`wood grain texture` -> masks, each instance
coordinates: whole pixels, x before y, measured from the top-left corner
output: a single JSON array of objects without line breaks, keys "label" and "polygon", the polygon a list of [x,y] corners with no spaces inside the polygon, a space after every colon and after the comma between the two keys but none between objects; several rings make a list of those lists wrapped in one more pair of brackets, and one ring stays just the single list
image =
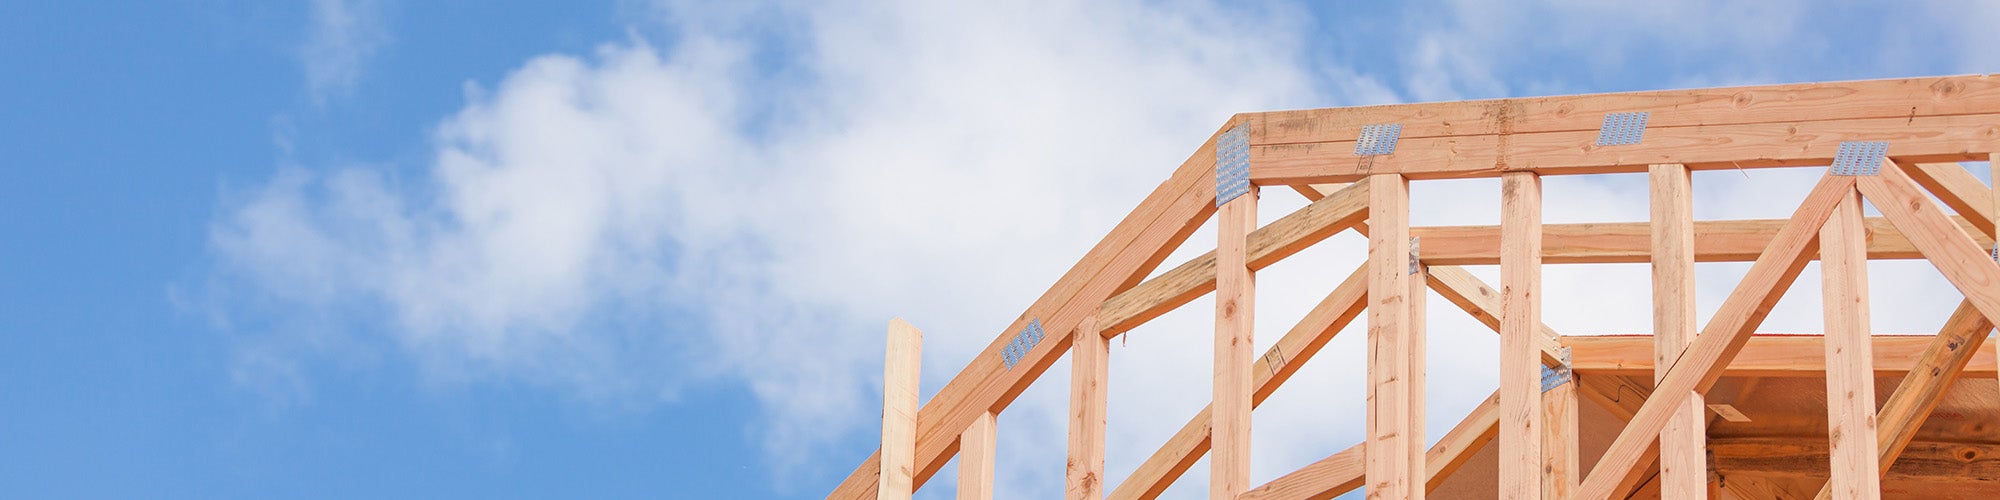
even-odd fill
[{"label": "wood grain texture", "polygon": [[1820,238],[1822,306],[1826,330],[1825,342],[1828,425],[1830,438],[1832,499],[1875,499],[1881,497],[1878,472],[1875,383],[1872,361],[1868,305],[1867,266],[1862,218],[1862,203],[1858,192],[1849,191],[1821,229]]},{"label": "wood grain texture", "polygon": [[[1261,404],[1340,331],[1362,313],[1367,296],[1368,277],[1366,264],[1351,273],[1344,281],[1328,294],[1259,359],[1259,368],[1254,373],[1256,390],[1252,395],[1252,405]],[[1162,445],[1107,496],[1113,499],[1151,499],[1159,495],[1209,450],[1211,408],[1205,407]]]},{"label": "wood grain texture", "polygon": [[1854,187],[1854,178],[1824,176],[1775,238],[1771,247],[1760,257],[1666,376],[1657,385],[1655,394],[1672,394],[1677,396],[1649,398],[1632,420],[1607,449],[1579,488],[1577,499],[1607,499],[1625,475],[1639,460],[1683,400],[1679,395],[1691,391],[1704,391],[1712,385],[1803,268],[1815,249],[1818,231],[1843,194]]},{"label": "wood grain texture", "polygon": [[[1544,224],[1544,264],[1598,263],[1645,263],[1651,260],[1650,223],[1622,223]],[[1696,262],[1749,262],[1757,258],[1787,221],[1781,219],[1696,221],[1693,227]],[[1426,263],[1433,265],[1491,265],[1499,263],[1500,231],[1499,226],[1430,226],[1412,228],[1412,235],[1425,241]],[[1867,218],[1869,236],[1868,251],[1870,259],[1916,259],[1924,257],[1909,240],[1885,218]],[[1984,249],[1993,241],[1981,233],[1974,240]],[[1975,228],[1969,221],[1954,216],[1959,226],[1969,231]]]},{"label": "wood grain texture", "polygon": [[1988,318],[2000,318],[2000,269],[1988,254],[1942,212],[1901,169],[1885,164],[1880,175],[1859,178],[1858,188],[1894,225],[1908,236],[1912,242],[1967,299]]},{"label": "wood grain texture", "polygon": [[881,447],[881,461],[884,473],[879,475],[878,493],[877,498],[881,500],[909,500],[914,491],[917,416],[918,410],[922,333],[899,317],[889,322],[884,363]]},{"label": "wood grain texture", "polygon": [[1502,275],[1499,368],[1501,431],[1500,436],[1499,499],[1538,499],[1542,497],[1543,441],[1539,348],[1540,325],[1542,183],[1540,177],[1532,173],[1511,173],[1502,177],[1501,271]]},{"label": "wood grain texture", "polygon": [[[1935,338],[1930,339],[1921,355],[1900,357],[1915,360],[1904,379],[1877,412],[1878,466],[1877,475],[1885,474],[1939,403],[1946,390],[1959,378],[1981,349],[1993,325],[1969,303],[1962,301]],[[1830,482],[1816,497],[1822,499],[1833,498]],[[1883,354],[1876,348],[1875,357],[1882,358]],[[1880,347],[1879,336],[1875,347]]]},{"label": "wood grain texture", "polygon": [[956,497],[960,500],[993,500],[995,461],[997,453],[997,414],[987,412],[974,419],[960,437],[958,475]]},{"label": "wood grain texture", "polygon": [[1420,448],[1424,438],[1421,426],[1413,427],[1410,420],[1422,404],[1422,389],[1413,385],[1412,360],[1416,352],[1411,297],[1408,181],[1394,174],[1370,177],[1369,230],[1369,259],[1368,354],[1367,499],[1421,500],[1425,495],[1417,477],[1422,466]]},{"label": "wood grain texture", "polygon": [[[1346,187],[1252,232],[1247,239],[1248,264],[1252,270],[1259,270],[1344,230],[1354,227],[1366,218],[1368,190],[1364,181]],[[1104,336],[1116,336],[1215,290],[1215,254],[1212,250],[1104,301],[1099,310]]]},{"label": "wood grain texture", "polygon": [[[1785,477],[1826,478],[1828,473],[1828,443],[1821,438],[1729,438],[1712,440],[1713,466],[1719,471]],[[1890,481],[1919,481],[1939,483],[2000,483],[2000,444],[1974,443],[1913,442],[1883,478]]]},{"label": "wood grain texture", "polygon": [[[1364,476],[1365,445],[1355,445],[1271,481],[1239,496],[1239,500],[1264,499],[1320,499],[1336,497],[1361,487]],[[1475,408],[1426,452],[1426,491],[1433,491],[1496,437],[1498,432],[1498,399],[1497,392]]]},{"label": "wood grain texture", "polygon": [[[1697,327],[1694,272],[1695,256],[1695,233],[1693,217],[1691,171],[1681,164],[1660,164],[1649,166],[1651,245],[1651,268],[1653,291],[1654,381],[1666,376],[1667,369],[1693,339]],[[1707,489],[1708,478],[1705,454],[1706,430],[1703,419],[1705,415],[1702,397],[1690,391],[1661,432],[1659,458],[1661,496],[1667,498],[1689,498],[1702,496]]]},{"label": "wood grain texture", "polygon": [[1104,490],[1104,471],[1106,428],[1106,404],[1108,393],[1108,340],[1097,332],[1097,318],[1091,317],[1086,319],[1077,329],[1071,353],[1072,361],[1065,497],[1070,500],[1096,500],[1102,498]]},{"label": "wood grain texture", "polygon": [[1255,277],[1247,262],[1247,237],[1257,224],[1258,189],[1253,186],[1248,192],[1222,206],[1217,214],[1219,239],[1216,251],[1216,291],[1213,357],[1210,498],[1232,498],[1249,489],[1251,434],[1254,346],[1253,334]]},{"label": "wood grain texture", "polygon": [[[1726,377],[1820,377],[1826,370],[1823,337],[1818,335],[1773,335],[1757,334],[1750,339],[1724,371]],[[1579,374],[1610,376],[1651,376],[1654,369],[1652,339],[1648,336],[1563,336],[1557,341],[1571,349],[1574,370]],[[1936,367],[1921,360],[1936,338],[1930,335],[1877,335],[1872,338],[1873,365],[1877,377],[1896,377],[1911,372],[1927,372]],[[1996,377],[1994,352],[1971,352],[1959,377],[1992,379]]]},{"label": "wood grain texture", "polygon": [[1956,163],[1925,163],[1897,162],[1904,172],[1977,229],[1979,233],[1991,235],[1994,229],[1994,218],[1997,214],[1989,187],[1972,174],[1964,167]]}]

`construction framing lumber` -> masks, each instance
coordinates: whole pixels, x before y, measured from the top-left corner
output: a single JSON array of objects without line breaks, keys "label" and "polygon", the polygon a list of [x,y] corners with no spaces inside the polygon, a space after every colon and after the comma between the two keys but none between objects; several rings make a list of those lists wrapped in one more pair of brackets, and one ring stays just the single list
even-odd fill
[{"label": "construction framing lumber", "polygon": [[[1821,377],[1826,371],[1822,335],[1768,335],[1760,334],[1751,338],[1724,371],[1726,377]],[[1580,375],[1630,377],[1651,375],[1655,369],[1652,338],[1648,336],[1563,336],[1557,341],[1571,349],[1573,370]],[[1877,377],[1900,377],[1913,372],[1926,372],[1935,367],[1922,361],[1924,354],[1937,338],[1930,335],[1877,335],[1872,338],[1873,365]],[[1967,354],[1966,366],[1960,371],[1959,378],[1996,379],[1994,352]]]},{"label": "construction framing lumber", "polygon": [[[1877,412],[1878,475],[1885,474],[1915,435],[1927,416],[1936,408],[1942,395],[1952,382],[1960,378],[1983,345],[1993,325],[1969,303],[1961,302],[1939,333],[1916,359],[1908,374]],[[1832,490],[1830,482],[1815,498],[1831,499]]]},{"label": "construction framing lumber", "polygon": [[[1694,265],[1696,260],[1691,171],[1683,164],[1657,164],[1649,167],[1651,243],[1651,266],[1653,293],[1654,381],[1663,379],[1676,356],[1686,348],[1696,333]],[[1659,462],[1662,498],[1691,498],[1703,495],[1707,488],[1705,412],[1701,395],[1689,392],[1670,418],[1659,439]]]},{"label": "construction framing lumber", "polygon": [[[1843,194],[1854,187],[1854,178],[1830,176],[1823,177],[1783,229],[1774,237],[1773,244],[1753,265],[1742,281],[1656,387],[1656,393],[1677,395],[1692,391],[1703,392],[1720,377],[1724,368],[1799,274],[1816,245],[1817,232]],[[1681,398],[1650,398],[1604,453],[1578,490],[1578,497],[1588,499],[1608,498],[1626,471],[1631,468],[1662,429],[1668,417],[1678,408]]]},{"label": "construction framing lumber", "polygon": [[960,453],[956,497],[960,500],[993,500],[995,462],[997,447],[997,414],[987,412],[975,418],[960,436]]},{"label": "construction framing lumber", "polygon": [[[1329,498],[1363,487],[1369,499],[1408,499],[1491,489],[1503,498],[1780,497],[1861,498],[1923,494],[1989,496],[2000,494],[2000,442],[1984,409],[2000,403],[1956,381],[2000,378],[1995,352],[1983,346],[2000,312],[2000,266],[1991,250],[2000,229],[2000,186],[1988,186],[1959,162],[2000,160],[2000,77],[1956,76],[1246,113],[1231,117],[952,377],[925,403],[918,398],[921,333],[901,320],[891,321],[885,359],[881,445],[829,492],[828,499],[908,498],[956,456],[960,498],[991,498],[997,417],[1066,353],[1072,357],[1064,495],[1075,500],[1156,498],[1203,456],[1211,457],[1211,498]],[[1104,477],[1110,341],[1210,292],[1216,303],[1211,401],[1123,480]],[[1364,312],[1368,317],[1364,442],[1256,488],[1249,481],[1252,411]],[[1433,291],[1500,335],[1498,391],[1435,445],[1425,449],[1425,300]],[[1647,262],[1653,291],[1651,336],[1560,337],[1541,320],[1544,265]],[[1368,240],[1367,259],[1258,358],[1253,343],[1256,274],[1350,228]],[[1925,258],[1965,299],[1935,336],[1874,335],[1869,326],[1867,261]],[[1717,169],[1820,168],[1841,157],[1786,220],[1697,220],[1691,172]],[[1641,222],[1542,223],[1541,176],[1643,173],[1649,177],[1651,217]],[[1503,189],[1499,225],[1412,227],[1411,182],[1496,177]],[[1823,261],[1820,287],[1827,336],[1753,334],[1810,261]],[[1748,271],[1697,332],[1693,270],[1699,262],[1751,262]],[[1286,186],[1311,202],[1258,227],[1259,187]],[[1774,387],[1799,388],[1799,377],[1825,380],[1827,428],[1821,435],[1816,414],[1772,407],[1820,404]],[[1158,274],[1153,272],[1213,218],[1216,248]],[[1218,203],[1217,165],[1246,168],[1251,192]],[[1496,469],[1454,474],[1478,449],[1498,441]],[[1458,266],[1500,265],[1501,287],[1490,286]],[[1872,390],[1885,379],[1902,379],[1878,411]],[[1624,426],[1599,454],[1604,424]],[[1880,169],[1855,168],[1854,158],[1880,159]],[[1610,412],[1579,411],[1579,397]],[[1625,138],[1597,143],[1605,128]],[[1863,200],[1881,212],[1864,218]]]},{"label": "construction framing lumber", "polygon": [[1870,340],[1865,232],[1862,222],[1862,204],[1859,193],[1849,189],[1820,231],[1821,274],[1826,335],[1828,420],[1830,440],[1832,498],[1845,499],[1879,499],[1881,487],[1876,472],[1878,468],[1875,383]]},{"label": "construction framing lumber", "polygon": [[897,318],[889,322],[885,358],[881,443],[883,473],[879,475],[878,496],[879,500],[909,500],[914,492],[914,470],[921,356],[922,333],[903,319]]},{"label": "construction framing lumber", "polygon": [[[1367,265],[1351,272],[1344,281],[1328,294],[1260,358],[1263,369],[1254,371],[1253,405],[1260,404],[1340,331],[1361,314],[1367,295]],[[1146,460],[1107,497],[1113,499],[1154,499],[1208,451],[1210,444],[1211,408],[1204,408]]]},{"label": "construction framing lumber", "polygon": [[1502,305],[1500,323],[1499,395],[1501,416],[1499,485],[1500,499],[1542,499],[1543,436],[1542,427],[1540,340],[1541,236],[1542,185],[1539,175],[1522,172],[1502,176]]},{"label": "construction framing lumber", "polygon": [[1395,174],[1370,177],[1369,248],[1368,364],[1367,473],[1367,496],[1371,499],[1420,500],[1425,496],[1415,477],[1422,468],[1422,444],[1424,440],[1421,420],[1415,420],[1423,402],[1422,389],[1413,385],[1417,345],[1421,332],[1415,329],[1410,291],[1413,266],[1408,228],[1409,202],[1408,181]]},{"label": "construction framing lumber", "polygon": [[1071,355],[1072,361],[1068,445],[1065,497],[1070,500],[1097,500],[1103,498],[1106,427],[1106,415],[1109,345],[1108,340],[1097,332],[1098,319],[1090,316],[1077,329]]},{"label": "construction framing lumber", "polygon": [[1258,190],[1254,188],[1223,205],[1217,214],[1219,242],[1216,252],[1216,285],[1212,408],[1210,498],[1232,498],[1249,489],[1251,435],[1253,338],[1255,275],[1247,263],[1247,237],[1257,224]]}]

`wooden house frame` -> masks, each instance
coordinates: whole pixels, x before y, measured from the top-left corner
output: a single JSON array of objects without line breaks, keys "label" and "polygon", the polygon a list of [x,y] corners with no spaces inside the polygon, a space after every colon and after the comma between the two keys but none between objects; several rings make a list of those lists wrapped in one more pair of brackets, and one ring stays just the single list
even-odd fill
[{"label": "wooden house frame", "polygon": [[[1982,346],[2000,313],[2000,273],[1992,249],[2000,195],[1956,162],[2000,160],[2000,77],[1945,77],[1393,105],[1236,114],[919,410],[916,397],[918,330],[899,320],[890,326],[882,448],[860,464],[828,498],[906,498],[955,456],[960,459],[959,498],[990,497],[996,416],[1066,352],[1073,362],[1066,490],[1068,498],[1152,498],[1207,453],[1211,498],[1328,498],[1361,488],[1370,499],[1423,499],[1483,449],[1499,463],[1483,487],[1503,498],[1693,498],[1879,498],[1885,477],[2000,493],[2000,429],[1959,428],[1954,439],[1914,439],[1950,390],[1995,392],[1991,384],[1951,384],[1960,378],[1994,378],[1993,351]],[[1213,400],[1126,478],[1103,476],[1108,340],[1210,292],[1216,303]],[[1366,314],[1368,388],[1366,440],[1264,485],[1249,483],[1251,412],[1345,326]],[[1423,338],[1427,288],[1500,334],[1499,389],[1433,446],[1425,448]],[[1541,267],[1547,263],[1651,263],[1653,336],[1564,337],[1541,323]],[[1344,230],[1368,235],[1368,259],[1262,355],[1251,350],[1256,272]],[[1704,399],[1770,377],[1826,382],[1822,439],[1717,438]],[[1877,336],[1869,331],[1866,263],[1871,259],[1928,259],[1965,298],[1936,336]],[[1830,166],[1789,219],[1696,221],[1692,212],[1691,170]],[[1648,172],[1650,223],[1543,224],[1542,176]],[[1471,177],[1501,178],[1502,220],[1498,226],[1412,227],[1408,222],[1410,182]],[[1821,261],[1825,336],[1754,335],[1772,307],[1813,259]],[[1692,277],[1695,262],[1752,261],[1748,272],[1705,326],[1696,324]],[[1313,201],[1302,209],[1257,228],[1260,188],[1289,187]],[[1194,231],[1215,219],[1216,249],[1146,280]],[[1588,459],[1579,449],[1578,412],[1608,412],[1620,420]],[[1454,266],[1493,264],[1502,268],[1497,288]],[[1883,216],[1864,217],[1864,198]],[[1878,408],[1877,377],[1889,393]]]}]

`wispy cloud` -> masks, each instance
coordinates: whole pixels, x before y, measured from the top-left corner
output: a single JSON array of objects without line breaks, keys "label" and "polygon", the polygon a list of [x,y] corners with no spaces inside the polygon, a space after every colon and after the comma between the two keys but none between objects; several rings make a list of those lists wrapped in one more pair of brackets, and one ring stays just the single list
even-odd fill
[{"label": "wispy cloud", "polygon": [[[937,390],[1232,112],[1490,94],[1589,86],[1592,72],[1632,68],[1635,50],[1675,41],[1678,32],[1661,28],[1631,35],[1611,24],[1667,18],[1728,22],[1699,8],[1555,15],[1556,30],[1534,15],[1491,13],[1470,3],[1450,3],[1445,21],[1399,32],[1414,63],[1397,71],[1305,62],[1308,17],[1287,9],[1249,11],[1202,2],[1146,2],[947,4],[911,0],[855,5],[659,2],[670,36],[604,44],[594,54],[538,56],[490,86],[469,85],[467,106],[437,124],[431,160],[420,165],[290,169],[228,200],[211,233],[218,287],[235,328],[280,332],[246,336],[244,379],[268,370],[280,393],[297,394],[315,362],[361,351],[408,356],[436,380],[539,385],[586,400],[651,404],[699,382],[746,386],[766,411],[754,425],[779,476],[838,477],[866,453],[829,446],[873,427],[883,324],[904,315],[926,331],[924,393]],[[1198,301],[1134,333],[1114,356],[1109,475],[1121,478],[1206,402],[1208,353],[1211,308]],[[1344,401],[1360,400],[1361,338],[1345,333],[1259,412],[1256,475],[1265,480],[1358,440],[1362,415]],[[1030,388],[1003,416],[1002,498],[1057,496],[1066,398],[1059,383]],[[1434,299],[1432,367],[1433,429],[1442,430],[1490,391],[1495,335]],[[1550,323],[1580,332],[1643,331],[1644,269],[1591,268],[1550,271]],[[1258,338],[1267,345],[1361,259],[1359,239],[1341,236],[1260,275]],[[372,5],[321,0],[309,65],[316,92],[352,85],[366,56],[383,43]],[[1497,223],[1497,185],[1465,180],[1416,187],[1418,222],[1429,224]],[[1644,216],[1642,183],[1550,181],[1549,212],[1635,220]],[[1724,29],[1691,43],[1715,53],[1769,43],[1793,32],[1782,5],[1728,13],[1778,19],[1761,34]],[[1769,189],[1737,189],[1704,187],[1711,217],[1731,217],[1785,203]],[[1566,70],[1529,74],[1534,58],[1507,52],[1508,39],[1571,29],[1583,32],[1533,50],[1579,56]],[[1704,275],[1703,299],[1711,308],[1731,283],[1726,269]],[[1302,203],[1270,189],[1262,210],[1268,221]],[[1790,309],[1774,317],[1779,324],[1809,324],[1814,315]],[[1213,233],[1201,232],[1179,256],[1212,249]],[[1199,484],[1206,470],[1197,466],[1182,483]],[[1061,363],[1044,380],[1067,376]]]},{"label": "wispy cloud", "polygon": [[306,79],[308,95],[317,103],[349,91],[361,78],[368,60],[390,40],[384,24],[379,0],[311,0],[307,38],[299,53]]}]

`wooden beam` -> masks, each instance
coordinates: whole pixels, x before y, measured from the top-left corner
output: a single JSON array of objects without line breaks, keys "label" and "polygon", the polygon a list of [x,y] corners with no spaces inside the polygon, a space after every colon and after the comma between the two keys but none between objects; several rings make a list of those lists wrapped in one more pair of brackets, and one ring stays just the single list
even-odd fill
[{"label": "wooden beam", "polygon": [[[1165,252],[1170,252],[1213,214],[1215,209],[1214,135],[1058,280],[929,400],[918,413],[916,485],[920,486],[957,452],[958,434],[983,412],[1002,410],[1055,362],[1071,343],[1070,334],[1081,318],[1093,314],[1104,300],[1147,276]],[[835,499],[859,499],[875,497],[881,464],[879,450],[861,463],[828,497]],[[1038,319],[1049,336],[1029,350],[1019,363],[1009,368],[1001,358],[1020,329]],[[1234,119],[1216,132],[1218,136],[1238,123]]]},{"label": "wooden beam", "polygon": [[895,318],[889,322],[884,363],[881,459],[884,473],[879,475],[878,500],[909,500],[914,491],[917,416],[918,412],[922,333],[903,319]]},{"label": "wooden beam", "polygon": [[1542,433],[1540,438],[1543,457],[1540,487],[1542,499],[1567,499],[1581,478],[1580,453],[1577,440],[1578,432],[1578,385],[1570,380],[1541,393]]},{"label": "wooden beam", "polygon": [[1818,230],[1842,195],[1854,185],[1853,177],[1824,176],[1774,240],[1773,245],[1754,264],[1740,283],[1656,388],[1656,393],[1675,396],[1649,398],[1632,420],[1607,449],[1580,487],[1578,499],[1603,499],[1609,496],[1625,474],[1640,458],[1684,399],[1679,396],[1689,391],[1704,391],[1713,384],[1736,354],[1803,268],[1815,247]]},{"label": "wooden beam", "polygon": [[1065,497],[1070,500],[1097,500],[1102,498],[1104,490],[1104,471],[1106,428],[1106,409],[1108,370],[1108,340],[1097,332],[1097,318],[1089,317],[1079,326],[1071,354],[1072,361],[1068,448]]},{"label": "wooden beam", "polygon": [[[1735,473],[1787,477],[1826,478],[1828,469],[1828,442],[1820,438],[1720,438],[1711,440],[1710,447],[1715,470],[1726,475]],[[1912,442],[1884,477],[1886,481],[1941,483],[1975,483],[1993,485],[2000,482],[2000,445],[1987,443]]]},{"label": "wooden beam", "polygon": [[[1260,270],[1346,229],[1351,228],[1365,219],[1368,194],[1367,183],[1361,182],[1346,187],[1252,232],[1248,238],[1247,249],[1249,268]],[[1118,294],[1103,302],[1099,311],[1104,336],[1118,335],[1215,290],[1215,253],[1211,251]]]},{"label": "wooden beam", "polygon": [[[1442,265],[1427,265],[1430,288],[1448,301],[1462,309],[1476,320],[1496,332],[1500,332],[1501,294],[1462,268]],[[1541,362],[1546,366],[1555,366],[1564,364],[1562,348],[1555,333],[1544,326],[1540,327],[1535,341],[1540,354]]]},{"label": "wooden beam", "polygon": [[[1972,361],[1987,338],[1987,333],[1994,326],[1969,303],[1962,301],[1935,338],[1931,340],[1921,355],[1915,356],[1915,364],[1877,413],[1878,467],[1877,474],[1885,474],[1931,413],[1936,408],[1945,392]],[[1831,499],[1831,485],[1822,488],[1816,498]],[[1880,359],[1884,354],[1878,351],[1873,355]]]},{"label": "wooden beam", "polygon": [[1897,162],[1904,172],[1978,230],[1974,232],[1990,235],[1994,228],[1995,207],[1988,187],[1958,163],[1923,163]]},{"label": "wooden beam", "polygon": [[992,500],[993,496],[995,461],[997,446],[997,415],[988,411],[975,419],[959,437],[959,462],[956,498],[960,500]]},{"label": "wooden beam", "polygon": [[1410,254],[1408,181],[1394,174],[1370,177],[1369,316],[1367,467],[1368,498],[1375,499],[1422,499],[1425,495],[1416,478],[1422,466],[1423,429],[1411,421],[1422,404],[1422,389],[1414,386],[1412,368],[1418,334],[1412,325]]},{"label": "wooden beam", "polygon": [[[1692,202],[1691,172],[1684,165],[1674,164],[1651,165],[1649,177],[1650,194],[1653,302],[1654,376],[1655,383],[1665,376],[1668,368],[1691,341],[1697,328],[1694,278],[1695,238]],[[1703,496],[1707,489],[1707,469],[1705,455],[1706,429],[1702,419],[1705,415],[1702,396],[1689,391],[1661,432],[1659,458],[1661,494],[1665,498],[1691,498]]]},{"label": "wooden beam", "polygon": [[[1362,313],[1367,295],[1367,265],[1356,269],[1259,358],[1259,369],[1254,372],[1256,390],[1252,395],[1252,405],[1260,404],[1338,333]],[[1148,499],[1156,497],[1209,450],[1211,408],[1204,408],[1149,457],[1107,497],[1113,499]]]},{"label": "wooden beam", "polygon": [[1828,421],[1832,458],[1831,488],[1836,499],[1874,499],[1880,497],[1874,387],[1867,294],[1867,266],[1862,219],[1862,204],[1859,193],[1850,190],[1821,229],[1820,244],[1823,301],[1826,335]]},{"label": "wooden beam", "polygon": [[[1361,487],[1364,477],[1365,445],[1356,445],[1322,459],[1247,492],[1239,500],[1267,499],[1332,498]],[[1426,452],[1426,491],[1433,491],[1498,435],[1498,397],[1497,392],[1475,408]]]},{"label": "wooden beam", "polygon": [[1905,118],[1993,112],[2000,107],[2000,76],[1971,75],[1922,78],[1732,87],[1330,108],[1252,113],[1245,117],[1252,126],[1252,145],[1286,144],[1352,140],[1366,124],[1400,123],[1402,138],[1598,130],[1607,113],[1650,111],[1647,140],[1652,141],[1652,129],[1756,123],[1770,123],[1867,118]]},{"label": "wooden beam", "polygon": [[1541,321],[1540,317],[1541,183],[1539,176],[1531,173],[1513,173],[1502,177],[1502,303],[1500,323],[1500,434],[1499,499],[1542,499],[1540,476],[1543,468],[1540,357],[1539,342]]},{"label": "wooden beam", "polygon": [[1963,231],[1956,227],[1901,169],[1889,164],[1883,166],[1880,175],[1860,177],[1858,186],[1862,193],[1894,224],[1905,233],[1918,248],[1967,299],[1988,318],[2000,318],[2000,266]]},{"label": "wooden beam", "polygon": [[1258,189],[1253,185],[1248,192],[1224,204],[1217,214],[1219,239],[1216,253],[1216,286],[1212,408],[1210,498],[1232,498],[1249,489],[1253,376],[1254,347],[1253,334],[1255,275],[1247,263],[1247,237],[1257,224]]},{"label": "wooden beam", "polygon": [[1679,163],[1700,170],[1829,165],[1842,141],[1885,140],[1895,143],[1897,158],[1920,162],[1972,161],[2000,148],[2000,105],[1982,114],[1885,118],[1648,128],[1641,144],[1596,147],[1597,130],[1479,135],[1400,139],[1395,154],[1366,157],[1354,157],[1355,140],[1256,146],[1250,148],[1252,182],[1263,185],[1347,181],[1369,175],[1398,174],[1410,179],[1493,177],[1512,171],[1532,171],[1545,175],[1645,172],[1648,164]]},{"label": "wooden beam", "polygon": [[[1652,253],[1649,222],[1620,223],[1544,224],[1544,264],[1601,263],[1645,263],[1650,261]],[[1757,258],[1787,221],[1779,219],[1696,221],[1693,227],[1696,262],[1749,262]],[[1499,263],[1500,231],[1499,226],[1432,226],[1412,228],[1412,234],[1424,242],[1426,263],[1432,265],[1493,265]],[[1870,236],[1868,251],[1870,259],[1918,259],[1923,257],[1914,245],[1886,219],[1877,217],[1866,220]],[[1974,239],[1983,248],[1988,248],[1993,240],[1981,232]],[[1956,223],[1970,232],[1976,227],[1969,221],[1953,216]]]},{"label": "wooden beam", "polygon": [[[1774,335],[1758,334],[1750,339],[1723,373],[1730,377],[1822,377],[1826,370],[1822,335]],[[1562,336],[1558,342],[1571,349],[1574,371],[1579,374],[1613,376],[1647,376],[1654,371],[1653,340],[1645,335],[1621,335],[1617,336]],[[1937,338],[1930,335],[1875,335],[1872,339],[1873,364],[1877,377],[1892,377],[1931,369],[1919,357]],[[1990,352],[1972,353],[1960,377],[1992,379],[1996,377],[1995,355]]]}]

